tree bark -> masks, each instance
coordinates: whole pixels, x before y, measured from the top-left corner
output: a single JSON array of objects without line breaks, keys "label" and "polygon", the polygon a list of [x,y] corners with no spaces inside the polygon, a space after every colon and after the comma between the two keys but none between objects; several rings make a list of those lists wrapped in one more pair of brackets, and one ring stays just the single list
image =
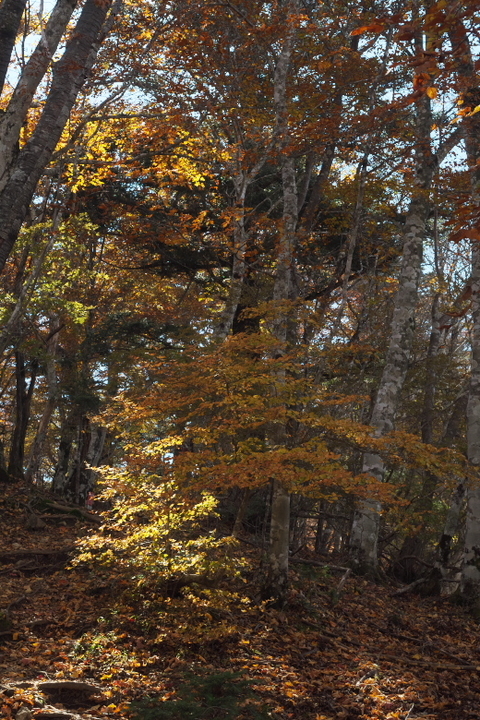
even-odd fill
[{"label": "tree bark", "polygon": [[244,172],[240,171],[234,179],[236,192],[236,197],[235,208],[238,214],[234,221],[233,242],[232,254],[233,258],[232,265],[232,275],[229,295],[216,332],[218,339],[222,342],[226,339],[232,327],[235,315],[241,298],[246,268],[245,258],[247,241],[247,234],[245,228],[245,197],[249,182],[248,178]]},{"label": "tree bark", "polygon": [[53,492],[62,496],[64,495],[68,477],[72,466],[72,450],[77,433],[78,421],[78,409],[74,408],[66,415],[62,418],[61,431],[57,460],[52,485]]},{"label": "tree bark", "polygon": [[[288,153],[287,82],[295,29],[290,26],[283,46],[278,56],[274,79],[274,99],[276,115],[276,130],[279,141],[279,149],[282,154],[282,177],[283,209],[282,224],[278,246],[276,272],[273,292],[274,312],[273,333],[278,343],[275,351],[278,357],[285,352],[287,342],[289,313],[287,305],[291,298],[292,278],[298,209],[295,165],[294,160]],[[272,598],[279,607],[285,603],[288,584],[288,568],[290,517],[290,493],[278,478],[273,477],[272,481],[273,489],[272,493],[270,537],[266,583],[263,589],[263,596]],[[270,441],[273,447],[285,447],[287,443],[287,434],[285,424],[277,423],[271,428]],[[280,372],[275,376],[275,382],[282,384],[285,376]],[[296,1],[289,2],[288,10],[291,14],[296,8]]]},{"label": "tree bark", "polygon": [[251,488],[242,488],[240,495],[240,501],[237,512],[235,517],[234,526],[232,532],[232,536],[237,539],[241,537],[243,529],[243,523],[253,491]]},{"label": "tree bark", "polygon": [[59,454],[53,482],[53,490],[69,501],[81,506],[85,506],[89,496],[95,489],[96,475],[94,468],[101,464],[107,432],[106,428],[92,423],[86,415],[78,416],[78,409],[76,414],[72,414],[66,419],[59,448]]},{"label": "tree bark", "polygon": [[75,28],[68,39],[62,58],[53,65],[51,86],[40,118],[28,142],[18,153],[11,166],[0,194],[0,270],[3,268],[17,238],[39,180],[53,153],[80,90],[94,62],[100,44],[108,13],[113,0],[98,1],[94,0],[86,0]]},{"label": "tree bark", "polygon": [[35,93],[49,66],[60,41],[65,32],[72,13],[78,0],[58,0],[42,33],[37,46],[30,57],[23,70],[7,108],[0,121],[0,192],[8,181],[8,171],[18,153],[21,129],[24,124]]},{"label": "tree bark", "polygon": [[47,341],[46,356],[45,360],[46,368],[47,390],[47,397],[45,405],[30,452],[25,478],[26,482],[31,482],[37,477],[42,460],[51,418],[58,402],[58,388],[56,368],[56,356],[58,341],[58,333],[60,328],[54,328]]},{"label": "tree bark", "polygon": [[16,393],[15,416],[15,423],[11,443],[9,456],[8,471],[9,476],[15,479],[23,479],[24,475],[24,464],[25,442],[30,414],[31,402],[38,369],[38,361],[34,360],[31,364],[31,371],[30,380],[27,387],[26,376],[26,370],[24,353],[16,350],[15,357]]},{"label": "tree bark", "polygon": [[26,0],[2,0],[0,7],[0,94],[2,94],[9,65],[16,39],[19,32],[22,16],[26,6]]},{"label": "tree bark", "polygon": [[[472,271],[470,281],[472,297],[472,324],[471,339],[472,345],[471,368],[467,408],[467,457],[472,470],[466,489],[467,507],[465,533],[465,542],[460,589],[461,595],[470,606],[476,615],[480,618],[480,485],[479,481],[480,451],[480,248],[477,240],[472,246]],[[456,62],[457,80],[457,89],[461,94],[462,104],[467,113],[462,120],[468,164],[471,170],[472,217],[477,224],[480,214],[480,121],[477,113],[468,114],[468,108],[471,112],[480,102],[480,86],[466,29],[461,20],[456,20],[450,27],[449,35],[453,56]]]},{"label": "tree bark", "polygon": [[278,481],[273,478],[271,509],[270,534],[268,554],[268,561],[267,580],[261,594],[266,598],[273,598],[276,605],[280,606],[284,604],[288,587],[290,513],[290,492]]},{"label": "tree bark", "polygon": [[[390,340],[385,364],[373,409],[370,424],[374,427],[376,438],[393,431],[397,405],[407,372],[414,331],[414,321],[421,270],[423,243],[430,207],[429,190],[436,165],[430,148],[431,117],[430,100],[425,94],[416,103],[415,187],[405,222],[402,262],[390,333]],[[378,561],[378,544],[381,504],[377,499],[371,498],[360,503],[353,521],[350,542],[350,547],[353,566],[358,573],[376,574]],[[384,478],[385,467],[382,457],[373,453],[366,453],[363,462],[363,472],[371,475],[381,483]]]},{"label": "tree bark", "polygon": [[[425,381],[423,406],[421,418],[421,431],[422,441],[427,444],[434,444],[434,421],[435,399],[437,384],[437,373],[438,355],[442,338],[441,323],[442,316],[438,309],[439,293],[436,293],[432,302],[431,317],[431,330],[425,365]],[[418,578],[416,557],[422,557],[425,543],[425,534],[421,528],[404,539],[398,558],[400,570],[397,574],[404,582],[410,583]],[[428,525],[428,514],[433,506],[434,493],[438,483],[438,478],[431,472],[425,469],[420,495],[413,505],[412,510],[414,515],[421,517],[424,523]]]}]

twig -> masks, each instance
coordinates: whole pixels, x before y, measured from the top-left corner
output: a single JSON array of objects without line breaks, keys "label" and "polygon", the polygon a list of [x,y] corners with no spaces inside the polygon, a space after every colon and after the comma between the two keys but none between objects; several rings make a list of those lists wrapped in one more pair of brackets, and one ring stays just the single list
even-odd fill
[{"label": "twig", "polygon": [[379,672],[379,668],[376,664],[375,666],[366,672],[355,684],[357,687],[359,686],[367,679],[373,678],[377,676]]},{"label": "twig", "polygon": [[410,592],[418,586],[426,582],[428,578],[423,577],[408,585],[403,587],[389,595],[392,597],[398,596]]},{"label": "twig", "polygon": [[337,594],[339,594],[344,586],[348,578],[351,573],[351,568],[348,568],[345,572],[337,586],[336,591]]}]

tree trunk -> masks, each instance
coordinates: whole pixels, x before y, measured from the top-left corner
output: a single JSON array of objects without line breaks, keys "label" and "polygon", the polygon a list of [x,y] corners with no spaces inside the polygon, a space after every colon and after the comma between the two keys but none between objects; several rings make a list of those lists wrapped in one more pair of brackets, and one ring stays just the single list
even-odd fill
[{"label": "tree trunk", "polygon": [[243,523],[253,491],[251,488],[242,488],[240,496],[240,503],[235,517],[234,526],[232,532],[232,536],[237,539],[241,537],[243,529]]},{"label": "tree trunk", "polygon": [[271,508],[270,540],[268,554],[268,566],[266,583],[262,590],[262,595],[267,599],[272,598],[277,606],[282,606],[285,602],[288,585],[290,512],[290,493],[281,483],[274,479],[273,484]]},{"label": "tree trunk", "polygon": [[[480,465],[480,249],[478,241],[474,241],[472,248],[471,294],[472,298],[472,329],[471,333],[472,349],[471,370],[467,408],[467,455],[472,471],[466,488],[467,506],[465,534],[465,544],[461,579],[460,592],[465,601],[469,604],[476,615],[480,617],[480,486],[478,478],[478,469]],[[457,90],[461,93],[463,108],[472,111],[480,102],[480,86],[472,55],[469,39],[464,24],[453,15],[451,19],[456,20],[450,27],[449,35],[457,72]],[[477,224],[480,213],[480,124],[479,115],[471,112],[464,116],[462,121],[468,164],[471,169],[472,207],[471,215]]]},{"label": "tree trunk", "polygon": [[[278,342],[276,352],[278,357],[285,352],[287,342],[289,313],[287,304],[291,297],[294,250],[298,212],[295,164],[293,158],[287,154],[288,134],[287,81],[295,30],[292,25],[288,30],[285,42],[278,56],[274,79],[274,99],[276,114],[276,130],[279,141],[279,148],[283,155],[282,167],[283,216],[278,248],[276,272],[273,294],[274,308],[276,313],[273,325],[273,333]],[[273,487],[271,509],[270,539],[266,582],[263,591],[264,597],[271,597],[278,606],[284,605],[288,584],[288,565],[290,518],[290,493],[277,478],[272,477]],[[286,426],[277,422],[271,430],[270,441],[273,447],[285,447],[287,439]],[[296,1],[292,0],[287,8],[291,14],[296,8]],[[280,371],[275,378],[275,382],[282,384],[285,380]],[[291,17],[286,21],[291,22]]]},{"label": "tree trunk", "polygon": [[16,350],[15,356],[16,394],[15,417],[15,423],[11,443],[8,467],[8,473],[12,478],[19,479],[24,479],[24,462],[25,442],[30,414],[31,402],[38,369],[38,360],[32,361],[30,379],[28,386],[26,380],[26,373],[25,358],[22,352]]},{"label": "tree trunk", "polygon": [[66,421],[60,444],[58,460],[54,478],[53,490],[61,495],[71,502],[83,506],[87,503],[90,494],[94,492],[96,483],[96,474],[94,468],[101,464],[107,431],[104,427],[94,424],[84,415],[80,417],[71,415]]},{"label": "tree trunk", "polygon": [[28,114],[35,93],[49,66],[60,41],[65,32],[74,9],[78,0],[58,0],[41,35],[39,42],[22,71],[21,75],[7,108],[0,121],[0,191],[4,188],[8,178],[8,172],[17,155],[20,142],[20,135]]},{"label": "tree trunk", "polygon": [[68,413],[62,420],[60,440],[59,444],[57,462],[54,473],[52,488],[53,492],[62,496],[64,495],[68,477],[69,477],[72,464],[72,450],[77,433],[78,422],[78,410],[75,408]]},{"label": "tree trunk", "polygon": [[291,528],[291,534],[292,538],[291,543],[292,553],[296,553],[305,545],[307,538],[307,522],[306,511],[311,503],[304,496],[296,494],[291,500],[291,505],[293,506]]},{"label": "tree trunk", "polygon": [[235,208],[238,214],[234,221],[232,257],[232,274],[229,295],[216,332],[218,339],[223,342],[228,335],[232,327],[234,319],[241,297],[246,267],[245,259],[247,240],[247,234],[245,228],[245,197],[249,180],[244,172],[240,171],[234,179],[236,192],[236,197]]},{"label": "tree trunk", "polygon": [[16,39],[19,32],[22,16],[26,6],[26,0],[3,0],[0,5],[0,94],[3,94],[3,90],[6,76]]},{"label": "tree trunk", "polygon": [[30,452],[25,478],[27,482],[31,482],[37,478],[41,462],[42,462],[47,435],[52,415],[57,405],[58,399],[58,389],[56,367],[55,367],[59,328],[53,330],[47,341],[46,355],[45,362],[46,366],[47,392],[47,399],[45,405]]},{"label": "tree trunk", "polygon": [[[427,444],[434,444],[434,420],[435,398],[437,386],[437,366],[442,334],[440,329],[442,316],[438,309],[439,293],[434,296],[431,312],[431,330],[425,365],[425,379],[423,409],[421,419],[421,431],[422,441]],[[406,537],[399,552],[398,561],[400,570],[396,574],[402,581],[410,583],[418,578],[418,564],[415,558],[422,557],[425,544],[425,532],[421,529],[414,534]],[[424,526],[428,526],[428,513],[432,511],[434,495],[438,483],[437,476],[425,469],[420,495],[412,507],[413,516],[418,516]]]},{"label": "tree trunk", "polygon": [[[2,270],[15,242],[26,215],[37,184],[54,151],[79,92],[94,62],[100,44],[108,13],[113,0],[86,0],[73,32],[69,36],[62,58],[53,65],[51,86],[39,121],[27,143],[17,154],[15,150],[3,148],[8,158],[16,157],[11,162],[0,193],[0,270]],[[61,16],[63,21],[68,13],[68,4],[62,2],[61,6],[65,8],[65,13]]]},{"label": "tree trunk", "polygon": [[[436,165],[431,150],[430,142],[431,122],[430,100],[425,94],[416,102],[416,144],[415,148],[416,184],[405,222],[402,262],[390,333],[390,340],[385,365],[376,397],[370,423],[374,427],[376,438],[393,431],[397,405],[407,372],[414,331],[414,320],[421,269],[423,243],[430,207],[429,190]],[[378,561],[377,547],[378,543],[381,503],[372,497],[360,503],[354,517],[350,541],[352,563],[357,573],[376,574]],[[371,475],[381,483],[384,478],[385,466],[381,457],[373,453],[365,453],[362,471]]]}]

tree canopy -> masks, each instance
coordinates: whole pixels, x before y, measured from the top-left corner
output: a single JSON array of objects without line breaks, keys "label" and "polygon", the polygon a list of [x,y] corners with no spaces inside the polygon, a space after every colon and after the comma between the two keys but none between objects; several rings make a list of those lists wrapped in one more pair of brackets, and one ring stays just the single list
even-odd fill
[{"label": "tree canopy", "polygon": [[1,480],[6,484],[23,481],[83,508],[102,501],[111,535],[92,533],[84,548],[85,558],[165,577],[204,576],[228,565],[228,542],[242,536],[266,552],[259,584],[262,597],[281,605],[287,600],[289,557],[298,553],[340,554],[359,574],[425,581],[431,593],[452,592],[455,571],[462,572],[457,593],[475,607],[479,602],[480,345],[478,222],[480,163],[478,16],[476,2],[311,2],[307,0],[192,2],[61,0],[51,4],[5,0],[0,5],[0,76],[2,83],[0,126],[1,403]]}]

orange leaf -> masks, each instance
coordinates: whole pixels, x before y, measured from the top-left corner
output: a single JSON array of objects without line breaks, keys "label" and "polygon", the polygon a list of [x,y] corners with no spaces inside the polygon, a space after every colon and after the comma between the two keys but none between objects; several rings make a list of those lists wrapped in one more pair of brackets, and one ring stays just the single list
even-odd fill
[{"label": "orange leaf", "polygon": [[385,24],[377,22],[369,25],[362,26],[354,30],[349,34],[352,36],[357,36],[365,33],[366,32],[371,32],[378,33],[382,32],[385,28]]}]

